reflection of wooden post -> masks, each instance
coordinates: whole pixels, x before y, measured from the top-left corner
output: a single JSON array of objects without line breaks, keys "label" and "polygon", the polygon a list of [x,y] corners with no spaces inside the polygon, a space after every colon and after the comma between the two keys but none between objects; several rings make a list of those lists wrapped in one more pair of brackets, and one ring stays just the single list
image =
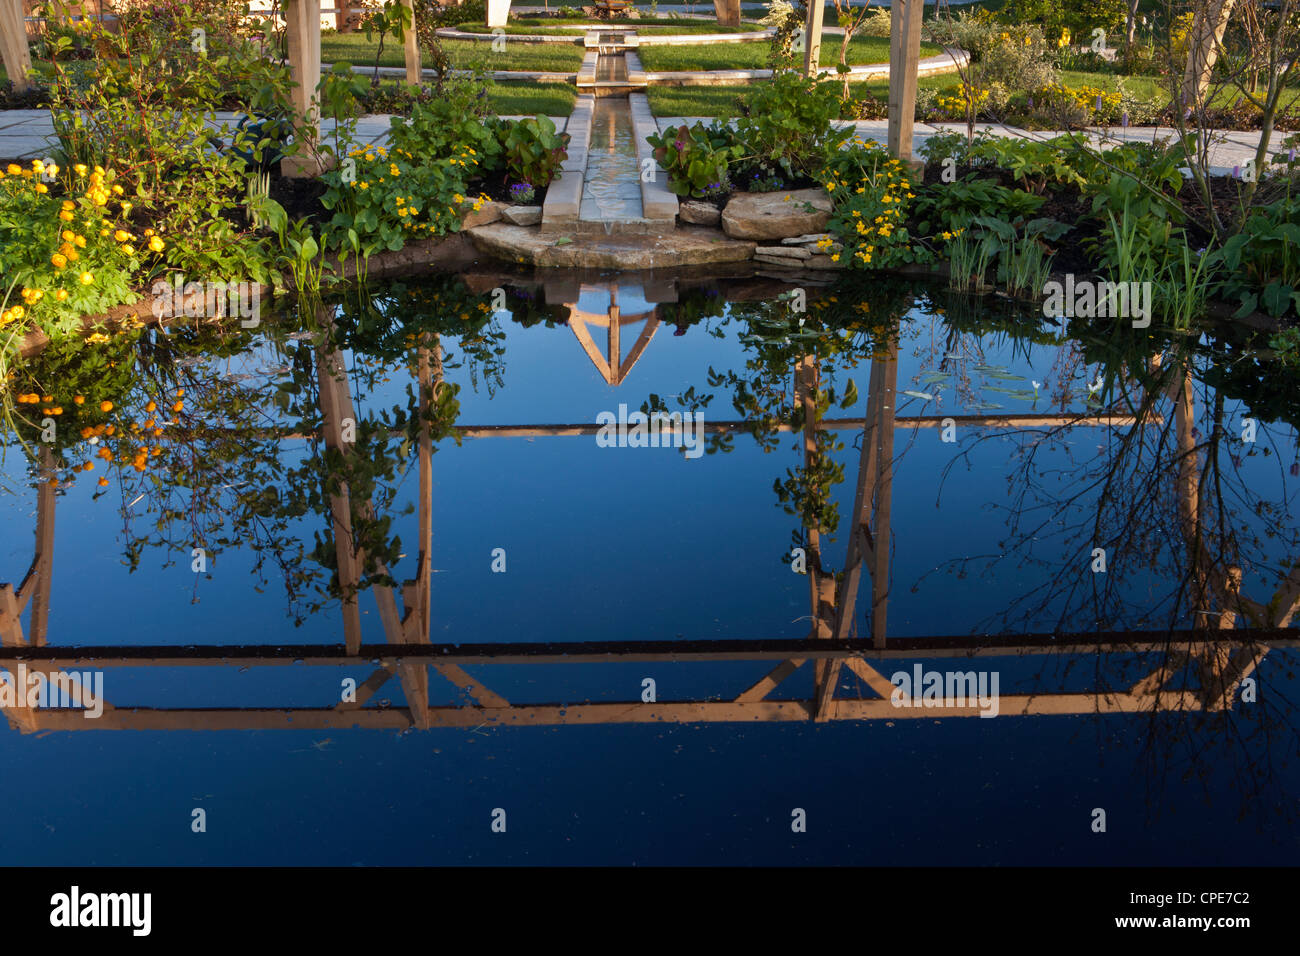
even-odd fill
[{"label": "reflection of wooden post", "polygon": [[406,84],[411,85],[419,85],[421,81],[421,62],[415,23],[415,16],[413,0],[402,0],[402,4],[411,15],[411,24],[404,34],[404,50],[406,74]]},{"label": "reflection of wooden post", "polygon": [[[336,551],[346,646],[349,654],[358,654],[361,643],[360,621],[357,592],[361,576],[352,525],[350,496],[347,482],[341,482],[336,490],[329,490],[329,474],[325,479],[330,502],[332,527]],[[346,378],[337,352],[323,343],[317,350],[317,366],[320,402],[323,419],[323,432],[327,449],[347,454],[348,450],[343,441],[341,403],[338,390],[347,388]],[[325,315],[329,315],[329,309],[322,309]]]},{"label": "reflection of wooden post", "polygon": [[294,87],[291,96],[294,111],[295,137],[299,152],[282,160],[281,171],[285,177],[310,177],[318,175],[323,170],[315,149],[319,139],[319,107],[316,95],[320,79],[320,0],[285,0],[285,13],[288,54]]},{"label": "reflection of wooden post", "polygon": [[825,0],[808,0],[808,10],[805,23],[805,46],[803,66],[804,72],[808,77],[813,77],[818,74],[823,25]]},{"label": "reflection of wooden post", "polygon": [[36,553],[33,568],[34,572],[30,626],[30,642],[36,646],[46,645],[51,596],[55,521],[56,487],[49,482],[56,474],[52,451],[47,445],[41,451],[40,482],[38,488],[38,496],[36,534]]},{"label": "reflection of wooden post", "polygon": [[892,471],[894,452],[898,345],[896,338],[891,337],[889,353],[884,365],[881,388],[878,400],[879,427],[876,457],[876,500],[874,518],[874,545],[872,559],[872,633],[874,646],[882,649],[886,646],[887,628],[887,602],[889,590],[892,513]]},{"label": "reflection of wooden post", "polygon": [[[55,507],[57,501],[56,488],[50,481],[56,474],[53,453],[49,446],[42,446],[37,471],[37,514],[33,560],[23,580],[16,589],[11,584],[0,584],[0,644],[8,646],[46,646],[52,585]],[[30,602],[32,606],[29,634],[24,634],[20,616]]]},{"label": "reflection of wooden post", "polygon": [[26,92],[31,86],[27,75],[31,67],[31,63],[25,29],[23,0],[0,0],[0,55],[8,77],[13,84],[15,92],[20,93]]},{"label": "reflection of wooden post", "polygon": [[918,79],[920,38],[923,10],[923,0],[891,0],[891,34],[889,87],[888,150],[893,157],[905,161],[911,159],[914,117]]}]

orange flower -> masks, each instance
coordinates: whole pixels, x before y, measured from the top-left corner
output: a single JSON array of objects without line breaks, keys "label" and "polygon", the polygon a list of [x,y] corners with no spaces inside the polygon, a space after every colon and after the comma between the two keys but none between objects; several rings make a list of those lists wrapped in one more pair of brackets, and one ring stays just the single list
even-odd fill
[{"label": "orange flower", "polygon": [[112,402],[106,400],[100,403],[100,411],[106,413],[111,412],[114,406]]}]

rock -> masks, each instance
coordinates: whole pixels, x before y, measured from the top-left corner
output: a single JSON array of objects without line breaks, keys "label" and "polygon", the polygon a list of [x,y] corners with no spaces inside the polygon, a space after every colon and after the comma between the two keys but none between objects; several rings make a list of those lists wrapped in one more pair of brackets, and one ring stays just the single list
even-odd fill
[{"label": "rock", "polygon": [[464,215],[462,226],[463,230],[490,224],[499,221],[502,216],[502,211],[505,207],[502,203],[491,201],[484,202],[476,212],[474,208],[474,202],[467,200],[460,208]]},{"label": "rock", "polygon": [[511,224],[518,226],[530,226],[540,224],[542,217],[542,206],[509,206],[502,208],[501,217]]},{"label": "rock", "polygon": [[827,240],[831,238],[829,233],[817,233],[782,239],[782,243],[786,245],[814,245],[818,242]]},{"label": "rock", "polygon": [[801,260],[809,258],[814,254],[807,249],[793,246],[759,246],[756,250],[756,256],[761,255],[775,257]]},{"label": "rock", "polygon": [[722,229],[729,237],[742,239],[767,240],[801,237],[822,230],[829,221],[832,207],[830,197],[823,188],[761,193],[738,193],[734,194],[721,214]]},{"label": "rock", "polygon": [[695,200],[688,200],[680,202],[678,214],[681,220],[686,223],[710,226],[715,226],[719,223],[721,216],[721,211],[717,205],[713,203]]},{"label": "rock", "polygon": [[568,237],[545,234],[536,229],[518,227],[501,222],[473,230],[469,235],[475,248],[481,253],[511,262],[546,268],[585,268],[635,270],[722,263],[749,263],[755,247],[753,243],[728,239],[719,230],[685,225],[663,235],[577,235]]},{"label": "rock", "polygon": [[815,255],[802,264],[808,268],[823,270],[827,270],[842,269],[847,267],[847,263],[842,259],[839,261],[834,261],[830,255]]}]

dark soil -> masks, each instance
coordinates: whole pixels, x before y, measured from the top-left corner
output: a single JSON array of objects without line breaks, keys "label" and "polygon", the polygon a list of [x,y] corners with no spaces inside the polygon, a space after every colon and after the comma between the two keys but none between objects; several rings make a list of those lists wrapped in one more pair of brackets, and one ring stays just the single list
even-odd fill
[{"label": "dark soil", "polygon": [[292,178],[281,176],[277,169],[271,173],[269,197],[279,203],[285,210],[290,220],[308,219],[320,223],[328,220],[331,214],[321,205],[320,200],[327,188],[326,184],[316,179]]}]

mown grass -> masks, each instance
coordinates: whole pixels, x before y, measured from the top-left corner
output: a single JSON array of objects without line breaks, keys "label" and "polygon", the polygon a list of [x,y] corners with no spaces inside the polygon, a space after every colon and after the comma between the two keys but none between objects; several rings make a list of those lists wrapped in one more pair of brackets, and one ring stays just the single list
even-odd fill
[{"label": "mown grass", "polygon": [[[743,32],[761,31],[763,27],[757,24],[743,23],[737,27],[721,27],[714,20],[704,21],[693,19],[669,18],[600,22],[575,19],[557,19],[523,18],[513,20],[504,28],[505,34],[566,35],[581,35],[580,29],[633,30],[639,32],[693,34]],[[455,25],[457,29],[466,32],[482,34],[492,33],[492,29],[481,23],[470,22]]]},{"label": "mown grass", "polygon": [[[440,45],[450,58],[453,67],[459,69],[473,69],[577,73],[585,53],[578,44],[542,44],[506,43],[503,51],[493,51],[490,44],[468,40],[443,40]],[[341,34],[321,38],[321,58],[324,63],[348,62],[356,66],[373,66],[379,46],[377,38],[368,41],[363,34]],[[385,43],[378,65],[399,67],[404,65],[404,52],[401,44],[388,39]],[[433,65],[426,51],[421,59],[426,67]]]},{"label": "mown grass", "polygon": [[[722,44],[693,47],[670,47],[654,46],[642,48],[638,53],[645,70],[658,71],[753,69],[769,68],[769,45],[762,43]],[[889,40],[881,37],[859,36],[849,42],[848,63],[854,66],[889,62]],[[840,41],[835,35],[824,38],[819,59],[821,66],[833,69],[839,61]],[[921,43],[921,57],[942,53],[942,48],[934,44]]]},{"label": "mown grass", "polygon": [[529,115],[568,116],[573,110],[577,95],[576,90],[572,85],[556,83],[539,84],[522,82],[493,82],[488,85],[488,95],[492,110],[499,115]]}]

